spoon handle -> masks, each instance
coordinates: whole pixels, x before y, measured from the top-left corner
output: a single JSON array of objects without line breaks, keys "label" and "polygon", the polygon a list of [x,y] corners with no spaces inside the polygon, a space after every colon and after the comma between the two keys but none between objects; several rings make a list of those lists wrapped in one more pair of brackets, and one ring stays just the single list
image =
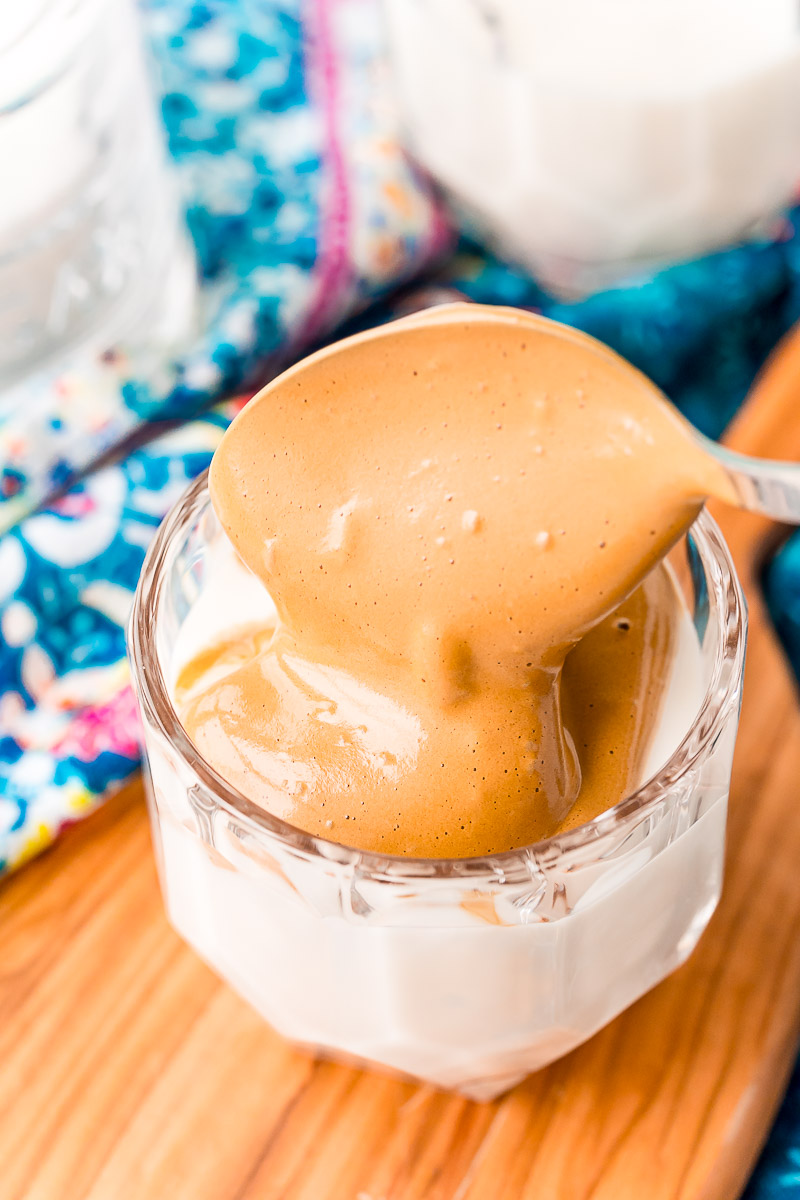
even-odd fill
[{"label": "spoon handle", "polygon": [[758,459],[743,455],[703,438],[707,449],[723,466],[737,494],[739,505],[746,510],[759,513],[779,522],[800,525],[800,463]]}]

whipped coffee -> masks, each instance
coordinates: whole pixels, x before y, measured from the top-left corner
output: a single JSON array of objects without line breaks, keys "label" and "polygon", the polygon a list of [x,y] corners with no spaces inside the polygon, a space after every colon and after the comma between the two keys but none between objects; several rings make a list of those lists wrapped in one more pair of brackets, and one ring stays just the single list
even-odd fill
[{"label": "whipped coffee", "polygon": [[347,844],[398,854],[465,857],[524,845],[608,808],[635,786],[659,715],[682,606],[671,575],[660,561],[712,494],[732,498],[725,475],[651,383],[613,353],[582,334],[515,310],[453,304],[370,331],[318,352],[271,383],[234,421],[211,464],[210,491],[217,515],[240,556],[274,599],[278,618],[206,648],[181,673],[175,696],[185,726],[202,755],[251,799],[303,829]]}]

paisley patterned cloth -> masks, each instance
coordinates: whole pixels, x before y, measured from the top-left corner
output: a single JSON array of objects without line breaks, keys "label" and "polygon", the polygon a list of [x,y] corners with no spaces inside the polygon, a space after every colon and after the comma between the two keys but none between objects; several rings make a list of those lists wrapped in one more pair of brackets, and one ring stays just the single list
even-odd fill
[{"label": "paisley patterned cloth", "polygon": [[[387,96],[376,0],[145,0],[143,14],[158,67],[161,104],[170,150],[183,186],[188,223],[202,279],[200,331],[169,360],[153,363],[134,346],[121,346],[97,361],[78,360],[30,383],[0,410],[0,541],[0,870],[18,866],[127,779],[139,764],[137,725],[124,656],[124,624],[146,548],[163,515],[191,477],[204,469],[233,411],[232,404],[209,404],[263,379],[300,350],[351,318],[348,330],[384,319],[417,301],[402,291],[364,311],[367,305],[427,268],[426,286],[453,288],[476,300],[527,306],[596,334],[646,371],[707,434],[721,433],[771,347],[800,313],[800,208],[776,223],[771,239],[738,247],[569,305],[548,296],[527,276],[465,241],[446,259],[451,236],[439,205],[401,153]],[[800,1194],[800,1078],[797,1074],[746,1200]],[[800,536],[790,540],[768,569],[765,582],[776,621],[796,667],[800,670]],[[133,452],[85,477],[45,508],[42,498],[134,432],[141,444]],[[158,433],[165,419],[179,422],[169,433]]]},{"label": "paisley patterned cloth", "polygon": [[769,1138],[754,1172],[740,1200],[795,1200],[800,1194],[800,1062],[798,1062],[791,1077],[786,1095]]}]

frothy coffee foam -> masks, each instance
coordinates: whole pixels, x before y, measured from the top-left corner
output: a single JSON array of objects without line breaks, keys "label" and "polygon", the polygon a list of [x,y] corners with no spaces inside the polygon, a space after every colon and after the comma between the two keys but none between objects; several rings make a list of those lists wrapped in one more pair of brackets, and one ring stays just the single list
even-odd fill
[{"label": "frothy coffee foam", "polygon": [[226,778],[267,808],[306,830],[366,848],[416,855],[474,855],[526,844],[606,808],[633,786],[658,710],[680,605],[670,575],[656,564],[693,520],[708,494],[731,494],[723,471],[692,438],[690,429],[643,376],[589,337],[515,310],[454,304],[370,331],[314,354],[269,385],[232,424],[214,458],[209,482],[215,510],[242,559],[267,587],[278,608],[277,629],[253,630],[227,645],[213,647],[184,671],[176,693],[184,724],[199,750]]}]

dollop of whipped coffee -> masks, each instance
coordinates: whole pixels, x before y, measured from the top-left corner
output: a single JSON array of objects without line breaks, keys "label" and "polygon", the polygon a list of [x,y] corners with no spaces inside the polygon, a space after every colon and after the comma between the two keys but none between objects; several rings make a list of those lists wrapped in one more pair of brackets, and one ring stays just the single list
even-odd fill
[{"label": "dollop of whipped coffee", "polygon": [[647,379],[605,347],[583,334],[517,310],[459,304],[433,309],[340,342],[309,357],[268,385],[233,422],[211,463],[210,488],[215,513],[245,564],[260,578],[278,607],[275,628],[248,630],[206,652],[184,670],[175,693],[184,725],[201,753],[223,776],[266,809],[311,832],[361,848],[424,856],[471,856],[525,845],[614,804],[634,785],[658,711],[681,603],[662,559],[711,494],[733,498],[724,470],[704,452],[687,425]]}]

